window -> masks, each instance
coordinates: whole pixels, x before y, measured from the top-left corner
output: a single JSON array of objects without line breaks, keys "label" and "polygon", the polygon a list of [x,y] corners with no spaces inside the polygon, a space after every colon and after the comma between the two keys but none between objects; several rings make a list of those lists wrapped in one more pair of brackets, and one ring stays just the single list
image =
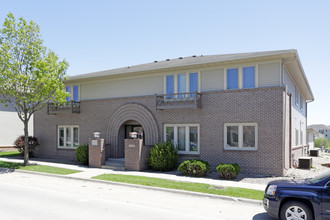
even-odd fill
[{"label": "window", "polygon": [[[166,94],[181,93],[185,93],[198,91],[199,85],[198,72],[194,72],[196,73],[184,73],[180,74],[168,75],[166,77]],[[183,98],[187,97],[187,96],[183,94],[176,96],[179,98]],[[174,96],[173,95],[172,95],[165,96],[169,99],[174,98]],[[190,97],[194,97],[193,93]]]},{"label": "window", "polygon": [[234,89],[251,88],[255,88],[257,83],[256,82],[256,66],[246,66],[248,67],[243,67],[227,69],[227,73],[225,76],[227,77],[225,81],[227,83],[226,86],[227,89]]},{"label": "window", "polygon": [[[174,75],[168,75],[170,76],[166,76],[166,94],[173,94],[174,92]],[[173,95],[169,95],[170,96],[167,96],[168,99],[173,98]]]},{"label": "window", "polygon": [[234,69],[227,69],[227,89],[238,89],[238,69],[236,68]]},{"label": "window", "polygon": [[257,125],[256,123],[227,123],[226,125],[225,123],[224,134],[224,148],[228,150],[256,150],[257,148],[257,142],[258,138]]},{"label": "window", "polygon": [[58,147],[61,148],[76,148],[78,145],[79,147],[79,127],[77,126],[58,126]]},{"label": "window", "polygon": [[297,87],[295,87],[295,102],[298,107],[300,103],[299,104],[300,100],[299,91]]},{"label": "window", "polygon": [[165,141],[170,140],[173,142],[174,146],[178,148],[178,153],[183,154],[198,154],[199,152],[199,125],[197,124],[185,125],[187,124],[166,124],[168,125],[164,125],[164,137]]},{"label": "window", "polygon": [[67,96],[66,101],[72,101],[70,100],[77,101],[78,103],[79,99],[79,87],[78,85],[75,85],[71,86],[66,86],[66,92],[70,93],[72,95],[68,97]]},{"label": "window", "polygon": [[296,146],[300,145],[299,144],[299,134],[298,129],[295,129],[295,134],[296,142]]},{"label": "window", "polygon": [[254,88],[255,86],[255,68],[254,66],[252,67],[244,67],[243,70],[243,88]]},{"label": "window", "polygon": [[303,96],[301,94],[300,96],[300,110],[303,110],[304,102],[305,104]]},{"label": "window", "polygon": [[[189,85],[190,89],[189,92],[195,92],[197,91],[198,93],[198,73],[190,73],[190,78],[189,76],[190,81]],[[195,94],[191,94],[191,97],[194,97]]]}]

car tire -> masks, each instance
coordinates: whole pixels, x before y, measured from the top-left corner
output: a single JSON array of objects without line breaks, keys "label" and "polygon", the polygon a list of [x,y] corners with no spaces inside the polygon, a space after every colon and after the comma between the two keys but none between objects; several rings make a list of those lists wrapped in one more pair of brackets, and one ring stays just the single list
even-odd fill
[{"label": "car tire", "polygon": [[292,216],[299,216],[303,218],[301,219],[308,220],[314,220],[314,217],[311,209],[308,205],[303,202],[294,200],[292,200],[287,202],[282,206],[282,207],[280,211],[280,219],[282,220],[293,219],[289,217]]}]

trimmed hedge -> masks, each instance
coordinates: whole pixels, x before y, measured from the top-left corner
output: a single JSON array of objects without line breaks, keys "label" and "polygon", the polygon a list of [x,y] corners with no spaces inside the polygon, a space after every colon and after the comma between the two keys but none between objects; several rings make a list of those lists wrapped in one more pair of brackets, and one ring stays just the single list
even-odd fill
[{"label": "trimmed hedge", "polygon": [[226,164],[220,163],[216,168],[216,169],[219,174],[221,178],[228,179],[236,179],[240,172],[241,172],[241,168],[237,163],[231,164]]},{"label": "trimmed hedge", "polygon": [[87,165],[89,164],[89,147],[86,143],[86,145],[81,145],[77,147],[76,152],[76,157],[77,161],[81,162],[82,164]]},{"label": "trimmed hedge", "polygon": [[198,159],[191,159],[183,162],[179,165],[178,170],[183,173],[194,176],[206,176],[210,169],[210,167],[209,162]]},{"label": "trimmed hedge", "polygon": [[178,157],[177,149],[175,149],[173,144],[170,140],[166,142],[161,142],[155,145],[150,151],[150,155],[148,161],[151,168],[156,171],[169,171],[175,168],[176,165],[178,161],[179,155]]}]

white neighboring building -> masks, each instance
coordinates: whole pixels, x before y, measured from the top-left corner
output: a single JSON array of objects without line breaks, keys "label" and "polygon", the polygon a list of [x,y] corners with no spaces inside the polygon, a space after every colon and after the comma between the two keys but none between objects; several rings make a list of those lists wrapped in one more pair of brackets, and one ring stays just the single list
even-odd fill
[{"label": "white neighboring building", "polygon": [[329,126],[322,124],[312,124],[314,125],[310,125],[307,127],[317,131],[318,133],[323,134],[323,136],[319,136],[319,137],[323,137],[327,138],[330,142],[330,126]]},{"label": "white neighboring building", "polygon": [[310,151],[312,149],[314,149],[314,142],[316,138],[322,138],[325,136],[321,133],[318,133],[320,132],[312,128],[308,128],[307,130],[308,134],[308,142]]},{"label": "white neighboring building", "polygon": [[[23,122],[19,119],[17,114],[15,110],[11,107],[5,107],[5,105],[1,103],[0,104],[0,150],[6,148],[4,147],[9,147],[13,146],[13,143],[17,137],[24,134],[24,127]],[[29,125],[29,135],[33,136],[33,118],[31,117]]]}]

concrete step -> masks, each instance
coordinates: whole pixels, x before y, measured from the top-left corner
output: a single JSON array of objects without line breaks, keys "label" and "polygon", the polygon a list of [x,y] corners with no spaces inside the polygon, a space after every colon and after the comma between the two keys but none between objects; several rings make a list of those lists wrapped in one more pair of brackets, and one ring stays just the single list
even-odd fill
[{"label": "concrete step", "polygon": [[102,168],[106,169],[110,169],[120,171],[124,171],[125,169],[125,158],[107,158],[106,162],[105,160],[105,165],[102,165]]},{"label": "concrete step", "polygon": [[125,167],[123,166],[119,167],[108,165],[102,165],[101,168],[106,169],[108,169],[116,171],[125,171]]}]

